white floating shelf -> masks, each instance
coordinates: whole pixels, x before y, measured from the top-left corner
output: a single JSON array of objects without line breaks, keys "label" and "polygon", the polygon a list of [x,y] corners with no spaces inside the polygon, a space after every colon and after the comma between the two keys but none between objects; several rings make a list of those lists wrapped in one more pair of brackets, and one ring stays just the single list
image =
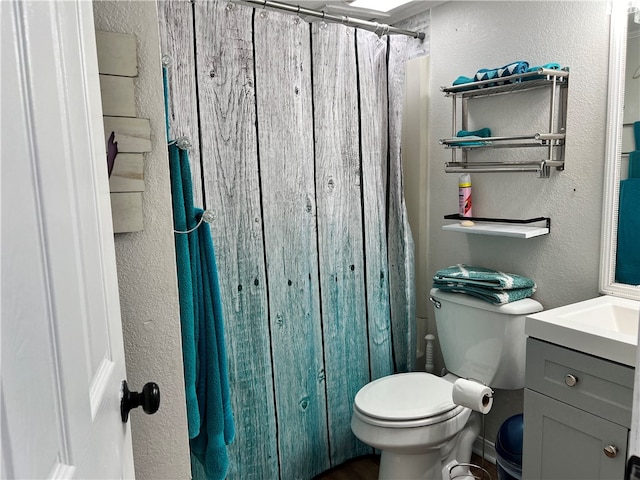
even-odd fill
[{"label": "white floating shelf", "polygon": [[472,226],[463,226],[458,223],[449,224],[442,227],[443,230],[461,232],[465,233],[495,236],[501,236],[519,238],[530,238],[549,234],[550,229],[545,226],[535,226],[516,224],[487,223],[477,222]]}]

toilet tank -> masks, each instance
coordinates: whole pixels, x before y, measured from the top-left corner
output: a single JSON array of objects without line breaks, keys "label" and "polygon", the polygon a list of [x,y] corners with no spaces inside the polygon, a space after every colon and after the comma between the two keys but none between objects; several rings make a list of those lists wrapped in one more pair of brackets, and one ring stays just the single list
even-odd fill
[{"label": "toilet tank", "polygon": [[435,315],[439,341],[447,370],[461,378],[471,378],[495,388],[506,389],[518,389],[524,387],[526,337],[524,331],[525,319],[527,315],[543,310],[542,304],[529,298],[501,305],[494,305],[466,294],[444,292],[433,288],[430,293],[435,305]]}]

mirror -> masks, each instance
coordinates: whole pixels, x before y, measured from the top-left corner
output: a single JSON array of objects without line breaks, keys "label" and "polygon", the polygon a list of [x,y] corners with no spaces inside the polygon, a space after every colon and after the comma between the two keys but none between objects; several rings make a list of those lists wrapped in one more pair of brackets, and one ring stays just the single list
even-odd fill
[{"label": "mirror", "polygon": [[[630,150],[640,149],[639,145],[634,146],[633,123],[640,118],[630,118],[634,115],[638,116],[640,99],[634,82],[640,82],[634,70],[638,68],[638,62],[635,58],[627,62],[627,46],[630,53],[635,51],[635,57],[639,57],[637,46],[640,25],[636,24],[628,2],[611,2],[611,31],[609,72],[606,155],[600,273],[600,293],[640,300],[640,286],[623,283],[616,280],[616,262],[618,242],[618,222],[620,181],[627,178]],[[625,103],[625,77],[630,78],[627,82],[629,91]]]}]

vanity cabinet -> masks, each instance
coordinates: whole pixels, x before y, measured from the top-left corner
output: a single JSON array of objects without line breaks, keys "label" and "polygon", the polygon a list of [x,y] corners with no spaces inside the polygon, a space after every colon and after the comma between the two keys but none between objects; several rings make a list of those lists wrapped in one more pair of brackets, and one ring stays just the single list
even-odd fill
[{"label": "vanity cabinet", "polygon": [[634,375],[634,368],[529,337],[527,343],[524,409],[523,479],[531,480],[541,479],[558,480],[623,479],[626,464],[628,439],[631,422]]}]

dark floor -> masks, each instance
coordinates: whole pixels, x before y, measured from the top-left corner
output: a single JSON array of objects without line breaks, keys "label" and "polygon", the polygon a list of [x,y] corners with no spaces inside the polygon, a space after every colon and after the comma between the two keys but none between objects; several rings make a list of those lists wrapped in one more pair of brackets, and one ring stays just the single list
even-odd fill
[{"label": "dark floor", "polygon": [[[315,477],[313,480],[377,480],[379,467],[379,455],[366,455],[348,461],[334,468]],[[485,460],[484,467],[491,476],[491,480],[497,480],[497,474],[495,465]],[[474,454],[471,460],[472,464],[481,465],[482,458]],[[490,480],[486,478],[482,480]]]},{"label": "dark floor", "polygon": [[352,459],[317,476],[312,480],[377,480],[378,475],[380,455],[367,455]]}]

